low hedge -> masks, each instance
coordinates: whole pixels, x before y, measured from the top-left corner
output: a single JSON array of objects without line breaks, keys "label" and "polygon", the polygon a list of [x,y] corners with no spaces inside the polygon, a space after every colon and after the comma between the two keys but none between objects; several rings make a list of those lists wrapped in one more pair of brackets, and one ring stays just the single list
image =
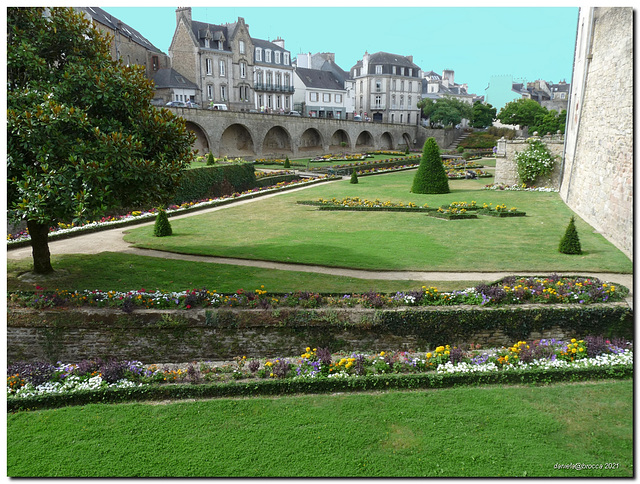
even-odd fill
[{"label": "low hedge", "polygon": [[475,219],[479,217],[474,213],[457,213],[453,214],[447,213],[442,213],[435,211],[427,213],[431,217],[449,220]]},{"label": "low hedge", "polygon": [[526,212],[517,211],[513,212],[500,212],[495,210],[477,209],[477,213],[481,215],[497,217],[521,217],[526,216]]},{"label": "low hedge", "polygon": [[301,178],[295,174],[289,174],[287,175],[281,175],[261,178],[256,181],[256,187],[265,187],[275,185],[282,182],[289,182]]},{"label": "low hedge", "polygon": [[7,398],[7,411],[11,412],[100,403],[118,403],[134,401],[155,401],[212,398],[309,393],[349,392],[394,389],[427,389],[444,388],[468,385],[505,384],[547,384],[557,382],[571,382],[598,379],[633,378],[633,366],[618,366],[616,367],[605,367],[566,369],[539,369],[516,370],[482,373],[471,373],[441,374],[434,373],[412,374],[389,374],[342,378],[272,379],[218,384],[173,384],[158,386],[146,386],[94,391],[80,391],[67,394],[52,394],[21,398]]},{"label": "low hedge", "polygon": [[230,195],[236,192],[242,192],[256,187],[255,169],[252,163],[235,164],[211,166],[185,171],[174,196],[174,203],[179,204],[189,201]]}]

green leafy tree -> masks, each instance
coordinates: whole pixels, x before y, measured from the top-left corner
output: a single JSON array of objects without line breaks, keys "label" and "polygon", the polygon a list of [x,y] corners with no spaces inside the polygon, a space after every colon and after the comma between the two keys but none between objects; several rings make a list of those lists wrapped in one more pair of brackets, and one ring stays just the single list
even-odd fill
[{"label": "green leafy tree", "polygon": [[430,122],[433,124],[439,124],[445,126],[451,126],[459,124],[464,119],[472,119],[472,106],[465,102],[453,97],[444,97],[438,99],[435,103],[434,108],[430,116]]},{"label": "green leafy tree", "polygon": [[140,66],[127,67],[111,59],[109,40],[86,19],[69,8],[7,8],[7,194],[9,219],[13,221],[26,220],[31,239],[34,273],[52,273],[48,243],[49,228],[59,222],[81,222],[103,215],[107,210],[166,202],[179,181],[182,171],[191,163],[194,137],[186,130],[185,121],[164,109],[158,110],[149,104],[153,94],[153,84],[144,77],[144,69]]},{"label": "green leafy tree", "polygon": [[447,175],[440,156],[440,150],[434,138],[432,137],[427,139],[423,147],[423,152],[420,164],[417,172],[414,178],[411,192],[415,193],[430,194],[450,193]]},{"label": "green leafy tree", "polygon": [[153,232],[154,236],[159,237],[169,236],[172,235],[172,229],[165,210],[159,208],[155,223]]},{"label": "green leafy tree", "polygon": [[417,107],[421,109],[422,114],[425,119],[430,119],[431,115],[435,108],[435,100],[428,98],[423,98],[417,103]]},{"label": "green leafy tree", "polygon": [[573,216],[572,216],[566,230],[564,235],[561,240],[559,246],[559,252],[566,254],[581,254],[582,252],[581,246],[578,235],[575,225],[575,221]]},{"label": "green leafy tree", "polygon": [[485,128],[491,126],[496,118],[497,109],[490,104],[485,104],[477,101],[473,104],[472,111],[472,115],[471,126],[475,128]]},{"label": "green leafy tree", "polygon": [[350,182],[352,184],[357,184],[359,183],[356,170],[354,168],[351,175]]},{"label": "green leafy tree", "polygon": [[533,125],[529,127],[529,133],[537,132],[541,135],[544,135],[548,133],[554,134],[558,131],[564,134],[566,122],[566,110],[562,110],[559,114],[555,109],[538,114],[536,117]]},{"label": "green leafy tree", "polygon": [[501,123],[510,125],[531,126],[535,124],[536,116],[544,115],[548,110],[534,100],[522,98],[508,103],[501,109],[497,116]]}]

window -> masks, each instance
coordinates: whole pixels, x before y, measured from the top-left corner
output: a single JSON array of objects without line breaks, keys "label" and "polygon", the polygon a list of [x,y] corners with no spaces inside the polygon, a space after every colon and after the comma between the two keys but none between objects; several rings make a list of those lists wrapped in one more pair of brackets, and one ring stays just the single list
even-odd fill
[{"label": "window", "polygon": [[256,71],[256,83],[261,84],[263,83],[263,73],[261,70],[257,70],[259,71]]},{"label": "window", "polygon": [[285,109],[288,110],[290,109],[290,98],[289,96],[285,96]]},{"label": "window", "polygon": [[290,63],[290,54],[287,52],[285,52],[284,55],[284,65],[289,65]]},{"label": "window", "polygon": [[408,113],[407,118],[407,124],[410,124],[410,119],[411,115],[412,114]]},{"label": "window", "polygon": [[275,62],[276,64],[280,64],[281,58],[281,53],[280,51],[276,51],[275,53],[274,51]]},{"label": "window", "polygon": [[408,72],[408,76],[411,77],[412,77],[412,75],[413,69],[411,68],[409,68]]},{"label": "window", "polygon": [[223,42],[224,41],[220,40],[217,42],[218,46],[218,50],[223,50]]},{"label": "window", "polygon": [[210,48],[210,39],[205,39],[204,42],[204,47],[206,48]]},{"label": "window", "polygon": [[396,97],[397,96],[393,95],[391,97],[391,108],[394,109],[396,108]]},{"label": "window", "polygon": [[272,84],[273,77],[271,71],[268,71],[266,77],[267,88],[271,88]]},{"label": "window", "polygon": [[226,64],[225,60],[220,60],[219,65],[219,75],[222,77],[226,76]]},{"label": "window", "polygon": [[407,106],[410,108],[412,107],[412,96],[408,96]]},{"label": "window", "polygon": [[276,85],[277,87],[281,87],[282,85],[282,74],[278,72],[277,74],[276,72]]},{"label": "window", "polygon": [[402,96],[400,96],[400,109],[403,109],[404,107],[404,97]]},{"label": "window", "polygon": [[363,82],[361,79],[360,84],[360,92],[363,92]]},{"label": "window", "polygon": [[364,108],[363,103],[363,96],[360,96],[360,109],[362,110]]},{"label": "window", "polygon": [[401,67],[401,75],[404,76],[405,74],[405,68],[403,67]]},{"label": "window", "polygon": [[335,94],[334,97],[335,102],[338,103],[342,103],[342,94]]},{"label": "window", "polygon": [[276,98],[276,108],[279,109],[280,109],[281,105],[281,95],[277,95]]},{"label": "window", "polygon": [[400,90],[403,91],[404,91],[405,87],[404,81],[401,81],[400,84]]},{"label": "window", "polygon": [[289,74],[285,74],[284,79],[284,85],[287,89],[290,85],[290,76]]},{"label": "window", "polygon": [[394,74],[395,76],[396,72],[396,66],[392,66],[392,74]]},{"label": "window", "polygon": [[397,87],[396,80],[393,80],[392,83],[392,89],[395,91]]},{"label": "window", "polygon": [[223,101],[227,101],[227,86],[223,85],[221,87],[221,100]]},{"label": "window", "polygon": [[263,95],[259,95],[258,98],[258,104],[261,109],[262,109],[264,105],[263,104]]},{"label": "window", "polygon": [[412,87],[413,83],[411,82],[409,82],[408,85],[408,91],[411,92],[412,92]]},{"label": "window", "polygon": [[246,78],[246,64],[245,62],[241,62],[239,63],[240,71],[240,77],[242,78]]},{"label": "window", "polygon": [[331,94],[329,93],[323,93],[323,102],[331,102]]},{"label": "window", "polygon": [[381,102],[381,97],[380,95],[376,95],[375,98],[375,108],[381,108],[382,103]]},{"label": "window", "polygon": [[376,65],[375,68],[375,73],[378,74],[382,74],[382,66],[380,65]]},{"label": "window", "polygon": [[159,60],[158,56],[153,56],[152,59],[153,70],[156,71],[159,69]]},{"label": "window", "polygon": [[317,102],[318,100],[318,93],[316,92],[311,92],[310,95],[310,101],[313,102]]},{"label": "window", "polygon": [[265,62],[271,62],[271,55],[272,51],[268,49],[266,49],[265,52]]},{"label": "window", "polygon": [[241,54],[245,54],[245,45],[244,41],[240,40],[239,43],[239,53]]},{"label": "window", "polygon": [[262,48],[257,47],[255,50],[255,57],[257,61],[261,61],[262,59]]},{"label": "window", "polygon": [[205,62],[206,62],[206,74],[208,75],[212,75],[213,73],[213,64],[212,59],[207,58]]},{"label": "window", "polygon": [[208,86],[207,84],[207,96],[209,100],[213,100],[214,96],[214,92],[213,85],[209,84]]},{"label": "window", "polygon": [[268,95],[267,98],[267,107],[271,109],[273,107],[272,100],[272,95]]},{"label": "window", "polygon": [[375,82],[376,92],[381,92],[382,90],[382,81],[378,79],[376,79]]}]

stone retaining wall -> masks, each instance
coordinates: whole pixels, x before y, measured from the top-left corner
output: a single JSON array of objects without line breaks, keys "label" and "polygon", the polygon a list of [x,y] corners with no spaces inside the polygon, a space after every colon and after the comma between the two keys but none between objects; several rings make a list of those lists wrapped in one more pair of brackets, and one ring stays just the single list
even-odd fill
[{"label": "stone retaining wall", "polygon": [[[9,308],[8,313],[7,338],[7,358],[9,362],[38,360],[72,362],[99,357],[104,359],[135,360],[151,363],[228,360],[243,355],[256,358],[298,355],[306,346],[327,347],[334,351],[379,351],[428,350],[440,344],[478,343],[486,347],[513,344],[516,340],[496,325],[485,326],[468,337],[441,341],[432,334],[405,328],[404,323],[391,330],[384,322],[397,317],[406,318],[406,328],[415,328],[423,313],[436,312],[441,320],[458,321],[455,313],[465,309],[459,306],[409,308],[393,310],[355,309],[306,309],[292,308],[267,310],[247,309],[176,310],[138,310],[128,315],[119,310],[90,308],[39,311],[21,308]],[[535,315],[540,321],[539,330],[521,336],[530,339],[575,336],[544,315]],[[498,318],[490,313],[506,308],[487,308],[469,307],[465,310],[484,311],[485,321],[494,321]],[[634,326],[630,316],[623,327]],[[611,303],[608,307],[627,306],[623,303]],[[450,334],[462,334],[454,327]],[[524,310],[528,308],[519,306],[511,309]]]},{"label": "stone retaining wall", "polygon": [[[528,148],[527,140],[522,138],[511,140],[502,139],[498,140],[495,175],[494,183],[504,184],[509,186],[520,183],[517,170],[517,164],[515,160],[516,153],[524,151]],[[558,157],[555,162],[554,170],[550,176],[546,177],[540,177],[534,181],[533,186],[559,188],[561,179],[561,170],[564,145],[563,137],[556,135],[544,136],[540,138],[544,143],[551,154]]]}]

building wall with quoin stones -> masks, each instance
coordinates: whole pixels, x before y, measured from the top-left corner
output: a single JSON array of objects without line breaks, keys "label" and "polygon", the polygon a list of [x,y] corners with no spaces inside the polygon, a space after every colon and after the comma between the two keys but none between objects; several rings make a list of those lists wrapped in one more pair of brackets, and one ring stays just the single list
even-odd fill
[{"label": "building wall with quoin stones", "polygon": [[560,192],[562,199],[581,217],[631,258],[633,254],[633,13],[632,7],[608,8],[580,8],[571,92],[567,120],[565,154]]}]

